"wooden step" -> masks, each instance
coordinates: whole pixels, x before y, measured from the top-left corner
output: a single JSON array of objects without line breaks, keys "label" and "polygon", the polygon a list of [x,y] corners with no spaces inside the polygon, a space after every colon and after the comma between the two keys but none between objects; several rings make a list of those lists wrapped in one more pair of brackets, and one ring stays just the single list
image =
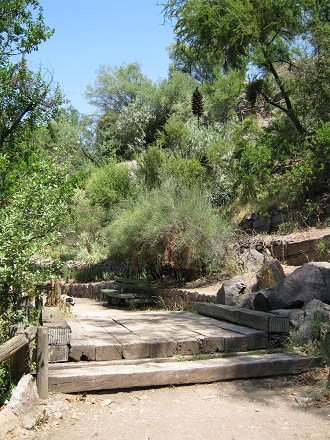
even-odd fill
[{"label": "wooden step", "polygon": [[101,320],[86,318],[66,318],[72,332],[69,357],[73,360],[98,361],[130,359],[172,357],[179,354],[186,355],[193,355],[203,353],[256,350],[266,348],[268,343],[267,333],[261,331],[198,315],[181,312],[177,314],[170,314],[166,315],[154,313],[139,316],[134,314],[121,318]]},{"label": "wooden step", "polygon": [[128,389],[135,388],[204,383],[237,379],[264,377],[299,373],[316,366],[320,365],[321,358],[278,353],[274,354],[246,355],[242,356],[194,361],[173,362],[138,362],[129,364],[116,362],[82,362],[63,366],[54,364],[49,366],[49,391],[68,393],[101,390]]},{"label": "wooden step", "polygon": [[194,304],[194,308],[198,313],[215,318],[250,327],[269,333],[285,333],[289,332],[289,321],[288,317],[278,315],[270,313],[225,305],[208,303],[196,302]]}]

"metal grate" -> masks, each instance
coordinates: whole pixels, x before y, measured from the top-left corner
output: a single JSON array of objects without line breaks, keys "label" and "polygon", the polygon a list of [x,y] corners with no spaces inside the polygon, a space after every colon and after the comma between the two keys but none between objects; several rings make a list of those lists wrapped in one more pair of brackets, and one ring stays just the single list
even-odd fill
[{"label": "metal grate", "polygon": [[268,324],[268,332],[271,333],[285,333],[289,332],[289,321],[288,317],[281,316],[277,316],[272,317],[269,317]]},{"label": "metal grate", "polygon": [[49,328],[48,332],[49,340],[49,345],[66,345],[70,343],[70,328]]}]

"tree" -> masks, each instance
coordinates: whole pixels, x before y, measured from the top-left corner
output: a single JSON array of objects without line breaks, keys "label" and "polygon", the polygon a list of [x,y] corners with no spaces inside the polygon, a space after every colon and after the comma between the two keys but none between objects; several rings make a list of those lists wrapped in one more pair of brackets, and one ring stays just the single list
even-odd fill
[{"label": "tree", "polygon": [[23,289],[27,287],[32,280],[38,278],[38,271],[32,269],[30,257],[45,244],[49,242],[57,231],[62,218],[68,208],[72,185],[71,178],[67,171],[67,160],[58,161],[58,156],[64,151],[57,151],[56,147],[46,149],[35,140],[37,132],[48,125],[58,113],[62,100],[59,90],[52,85],[52,78],[40,70],[35,73],[28,68],[24,55],[38,48],[38,44],[50,37],[53,31],[44,25],[41,6],[37,0],[0,0],[0,306],[4,306],[6,310],[19,299]]},{"label": "tree", "polygon": [[94,86],[88,86],[86,95],[90,103],[96,105],[100,111],[95,115],[96,137],[96,151],[99,156],[107,156],[116,155],[126,160],[133,158],[135,153],[144,151],[147,147],[155,142],[157,131],[163,128],[168,118],[174,113],[185,119],[189,119],[191,94],[196,87],[196,82],[190,75],[180,72],[172,71],[169,78],[154,84],[147,78],[142,75],[138,64],[129,64],[122,66],[100,66]]},{"label": "tree", "polygon": [[[296,60],[299,56],[302,41],[307,40],[311,48],[316,48],[315,34],[312,30],[320,29],[320,22],[324,25],[329,14],[329,7],[324,0],[310,0],[300,1],[284,0],[280,2],[271,0],[170,0],[162,4],[165,18],[173,20],[177,49],[173,54],[184,60],[193,59],[195,64],[202,65],[207,72],[214,72],[215,67],[225,72],[230,68],[243,71],[254,71],[256,80],[254,85],[257,93],[261,94],[268,103],[285,113],[299,133],[304,133],[305,129],[302,125],[295,109],[290,90],[283,79],[283,65],[288,69],[294,69]],[[273,94],[269,87],[269,77],[274,82],[283,101],[279,102],[273,99]]]},{"label": "tree", "polygon": [[38,0],[0,0],[0,62],[4,62],[9,56],[26,54],[36,50],[41,42],[47,40],[55,31],[44,24],[42,9]]},{"label": "tree", "polygon": [[89,103],[97,107],[102,113],[111,111],[116,114],[122,112],[124,108],[134,101],[138,95],[142,95],[149,94],[153,87],[152,82],[142,74],[140,67],[137,63],[132,63],[119,66],[101,65],[97,72],[97,78],[94,85],[88,85],[86,93]]}]

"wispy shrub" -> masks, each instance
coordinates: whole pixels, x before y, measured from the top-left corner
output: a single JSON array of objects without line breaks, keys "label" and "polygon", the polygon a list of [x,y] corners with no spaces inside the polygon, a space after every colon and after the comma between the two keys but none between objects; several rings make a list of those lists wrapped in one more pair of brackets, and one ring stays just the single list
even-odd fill
[{"label": "wispy shrub", "polygon": [[224,261],[226,249],[229,243],[230,229],[227,223],[208,204],[203,190],[195,185],[183,185],[181,181],[179,186],[175,179],[168,179],[160,187],[141,195],[131,207],[121,212],[111,225],[109,230],[110,252],[113,257],[120,257],[127,260],[137,258],[140,266],[145,268],[155,276],[160,276],[167,271],[179,277],[192,278],[219,268]]}]

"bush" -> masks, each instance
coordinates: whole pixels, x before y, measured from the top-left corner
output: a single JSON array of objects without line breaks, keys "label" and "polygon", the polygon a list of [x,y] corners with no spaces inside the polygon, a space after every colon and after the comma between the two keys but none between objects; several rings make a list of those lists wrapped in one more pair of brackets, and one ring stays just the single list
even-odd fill
[{"label": "bush", "polygon": [[165,159],[165,154],[155,146],[151,146],[137,159],[137,168],[136,173],[138,177],[141,182],[147,189],[151,189],[159,186],[161,182],[160,172]]},{"label": "bush", "polygon": [[175,179],[168,179],[160,187],[141,195],[132,207],[122,211],[111,225],[110,230],[110,252],[112,257],[120,257],[125,260],[138,259],[139,266],[144,268],[155,277],[159,277],[167,272],[179,278],[193,278],[219,268],[224,261],[226,249],[229,243],[230,229],[228,225],[207,203],[204,192],[197,185],[178,185]]},{"label": "bush", "polygon": [[99,206],[106,210],[112,209],[115,205],[129,197],[133,191],[133,184],[129,167],[124,164],[119,164],[113,160],[109,160],[106,164],[99,168],[95,168],[86,184],[86,193],[92,205]]}]

